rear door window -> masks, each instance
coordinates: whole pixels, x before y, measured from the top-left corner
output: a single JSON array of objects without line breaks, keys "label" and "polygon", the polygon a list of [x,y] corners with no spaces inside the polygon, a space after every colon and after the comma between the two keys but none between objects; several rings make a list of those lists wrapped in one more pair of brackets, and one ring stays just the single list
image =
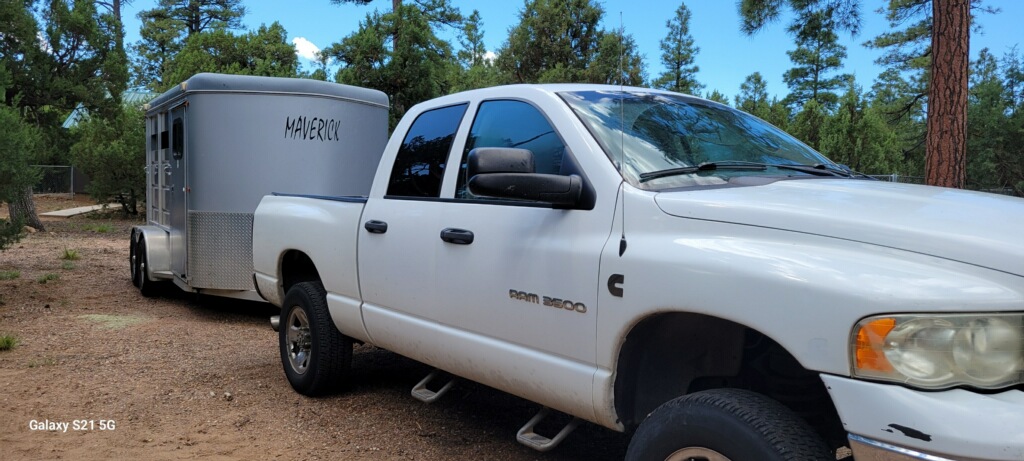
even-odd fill
[{"label": "rear door window", "polygon": [[431,110],[420,114],[410,127],[399,150],[391,173],[387,191],[387,198],[435,198],[439,197],[447,160],[456,133],[466,110],[468,104],[461,104]]}]

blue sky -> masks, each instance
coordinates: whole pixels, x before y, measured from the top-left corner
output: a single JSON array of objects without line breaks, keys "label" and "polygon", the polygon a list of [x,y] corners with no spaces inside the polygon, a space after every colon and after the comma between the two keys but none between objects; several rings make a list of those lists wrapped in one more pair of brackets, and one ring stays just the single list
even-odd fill
[{"label": "blue sky", "polygon": [[[686,0],[692,15],[690,26],[691,34],[700,50],[695,61],[700,68],[698,79],[709,90],[717,89],[732,98],[747,75],[759,70],[768,82],[770,95],[784,96],[788,91],[781,75],[792,66],[785,51],[795,48],[792,38],[784,32],[790,18],[786,17],[750,38],[740,32],[736,0]],[[244,19],[247,30],[278,21],[288,30],[289,40],[322,48],[340,40],[357,29],[359,22],[375,9],[390,9],[391,0],[376,0],[367,6],[333,5],[327,0],[243,0],[248,11]],[[650,79],[664,71],[660,61],[659,43],[667,31],[665,24],[674,14],[680,0],[597,0],[605,9],[603,28],[617,29],[621,20],[626,33],[633,35],[645,59]],[[972,33],[970,46],[972,57],[986,46],[999,58],[1013,46],[1024,41],[1021,25],[1024,21],[1024,0],[986,0],[985,5],[1002,9],[999,14],[978,16],[982,31]],[[882,53],[860,45],[888,28],[885,18],[873,10],[886,3],[880,0],[862,0],[864,24],[861,32],[856,38],[844,33],[839,37],[848,52],[844,71],[855,75],[858,83],[867,89],[882,70],[873,61]],[[506,40],[509,28],[518,22],[518,15],[524,4],[522,0],[499,0],[483,1],[451,0],[466,16],[474,9],[479,9],[483,22],[484,40],[488,50],[495,51]],[[123,9],[128,43],[139,40],[137,12],[154,7],[157,0],[138,0]],[[449,28],[439,34],[458,48],[456,31]],[[310,61],[302,58],[303,68],[312,69]]]}]

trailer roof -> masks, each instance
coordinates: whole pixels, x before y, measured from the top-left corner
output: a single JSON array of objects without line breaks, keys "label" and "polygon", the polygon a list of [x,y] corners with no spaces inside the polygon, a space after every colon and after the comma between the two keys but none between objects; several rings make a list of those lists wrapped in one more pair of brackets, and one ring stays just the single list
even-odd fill
[{"label": "trailer roof", "polygon": [[160,107],[186,94],[203,92],[210,93],[257,93],[314,95],[340,98],[387,108],[389,104],[387,95],[378,90],[309,79],[219,74],[213,73],[199,73],[159,96],[146,105],[147,111]]}]

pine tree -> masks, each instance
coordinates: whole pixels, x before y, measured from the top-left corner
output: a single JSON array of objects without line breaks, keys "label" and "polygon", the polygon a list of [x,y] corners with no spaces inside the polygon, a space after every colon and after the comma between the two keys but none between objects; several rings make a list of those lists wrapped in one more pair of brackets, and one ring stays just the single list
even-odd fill
[{"label": "pine tree", "polygon": [[[231,74],[285,77],[294,77],[298,75],[299,62],[293,45],[287,42],[287,31],[279,23],[275,22],[269,26],[261,25],[257,30],[238,35],[223,29],[218,29],[202,32],[187,38],[181,51],[168,60],[168,68],[163,77],[168,82],[181,82],[200,72],[214,72]],[[211,54],[209,50],[218,50]]]},{"label": "pine tree", "polygon": [[520,83],[553,82],[581,82],[587,80],[584,74],[588,65],[592,62],[600,44],[601,32],[598,25],[604,13],[603,8],[592,0],[528,0],[519,15],[520,21],[510,29],[508,38],[499,51],[496,64],[511,82]]},{"label": "pine tree", "polygon": [[[434,33],[429,16],[417,6],[401,5],[394,11],[386,13],[375,12],[367,15],[358,30],[322,51],[323,55],[344,65],[335,76],[336,82],[378,89],[388,94],[391,100],[390,121],[392,128],[409,108],[415,104],[447,93],[450,88],[451,65],[455,57],[448,43],[438,38]],[[389,40],[397,36],[400,40]]]},{"label": "pine tree", "polygon": [[968,56],[970,28],[970,0],[933,0],[931,63],[931,80],[929,84],[928,116],[927,120],[925,177],[927,184],[948,187],[965,188],[966,172],[967,124]]},{"label": "pine tree", "polygon": [[718,102],[725,105],[729,105],[729,101],[727,96],[723,93],[716,89],[712,91],[707,93],[703,98],[713,101]]},{"label": "pine tree", "polygon": [[591,62],[583,73],[583,81],[590,83],[623,85],[630,86],[642,86],[646,80],[646,74],[643,63],[642,57],[639,53],[636,43],[631,35],[624,36],[617,31],[601,31],[599,41],[598,48]]},{"label": "pine tree", "polygon": [[809,99],[804,105],[799,113],[796,114],[790,132],[794,136],[816,150],[820,150],[824,124],[829,115],[825,107],[813,99]]},{"label": "pine tree", "polygon": [[689,30],[689,22],[692,14],[683,2],[677,9],[674,17],[666,22],[669,34],[659,43],[662,51],[661,60],[667,70],[663,73],[653,82],[653,86],[671,91],[696,95],[705,87],[696,80],[696,75],[699,70],[698,66],[694,64],[696,54],[701,50],[695,44]]},{"label": "pine tree", "polygon": [[838,100],[835,90],[842,88],[852,76],[848,74],[833,75],[842,67],[842,61],[846,56],[846,48],[839,44],[833,20],[834,13],[828,9],[803,11],[799,13],[797,21],[787,29],[795,36],[797,48],[787,53],[795,67],[785,72],[783,78],[792,92],[787,98],[787,102],[796,107],[801,107],[809,100],[813,100],[825,108],[832,108]]},{"label": "pine tree", "polygon": [[[37,169],[30,167],[36,152],[39,136],[34,127],[24,121],[17,110],[0,102],[0,203],[12,201],[18,199],[26,188],[30,188],[38,179],[39,173]],[[17,241],[22,235],[22,220],[16,217],[10,220],[0,218],[0,251]],[[0,90],[6,90],[6,86],[0,78]],[[0,77],[4,75],[0,67]]]},{"label": "pine tree", "polygon": [[493,86],[500,83],[498,72],[492,60],[488,59],[487,52],[483,39],[484,35],[483,24],[479,11],[475,10],[464,20],[461,35],[459,39],[461,49],[457,52],[458,64],[452,66],[454,75],[452,79],[452,91],[458,91]]},{"label": "pine tree", "polygon": [[[461,25],[463,19],[458,8],[453,7],[448,0],[412,0],[413,4],[418,7],[432,25],[439,25],[441,24],[453,27],[457,27]],[[331,0],[331,4],[346,4],[367,5],[373,2],[373,0]],[[397,11],[403,4],[403,0],[391,0],[391,12]]]},{"label": "pine tree", "polygon": [[482,28],[482,20],[478,10],[474,10],[465,20],[462,30],[462,36],[459,40],[462,48],[457,54],[460,61],[464,67],[469,68],[485,64],[485,56],[487,51],[483,41],[484,32]]},{"label": "pine tree", "polygon": [[171,59],[184,49],[186,40],[190,37],[208,31],[217,31],[234,30],[242,27],[242,20],[246,11],[240,0],[159,0],[158,5],[154,8],[140,12],[138,16],[142,22],[140,32],[141,40],[131,46],[133,80],[134,86],[145,86],[161,92],[181,81],[167,79],[167,74],[172,71]]},{"label": "pine tree", "polygon": [[[926,143],[926,180],[928,184],[960,188],[964,183],[964,160],[966,145],[966,103],[970,8],[981,4],[981,0],[890,0],[888,8],[891,22],[898,25],[914,18],[925,17],[905,30],[882,35],[873,42],[874,46],[902,50],[885,56],[886,62],[901,63],[923,67],[924,56],[931,55],[928,91]],[[822,5],[831,8],[838,30],[849,30],[855,33],[860,24],[859,15],[860,0],[741,0],[739,7],[743,22],[741,27],[744,32],[751,34],[778,18],[784,6],[788,5],[797,11],[820,9]],[[920,45],[930,36],[931,43],[929,49]],[[912,51],[906,51],[908,45]]]},{"label": "pine tree", "polygon": [[896,133],[890,129],[878,111],[871,108],[857,85],[852,81],[847,84],[847,90],[840,99],[834,115],[826,119],[821,133],[820,150],[833,160],[846,165],[857,171],[879,174],[894,173],[903,173],[902,157]]},{"label": "pine tree", "polygon": [[125,33],[122,18],[121,10],[122,4],[128,3],[132,0],[113,0],[101,1],[97,0],[96,4],[107,9],[108,13],[100,15],[107,17],[100,21],[101,27],[107,27],[106,35],[112,39],[113,43],[107,46],[107,57],[104,63],[102,80],[106,83],[106,88],[112,103],[106,106],[104,116],[113,116],[121,104],[121,97],[128,87],[129,75],[129,61],[124,42]]},{"label": "pine tree", "polygon": [[1009,115],[1005,125],[1005,131],[1003,157],[997,158],[1000,183],[1005,187],[1011,188],[1017,196],[1024,197],[1024,60],[1015,47],[1003,59],[1004,86],[1007,91],[1007,99],[1010,103]]},{"label": "pine tree", "polygon": [[735,102],[736,108],[761,118],[767,120],[770,108],[767,91],[767,83],[759,72],[755,72],[747,76],[740,87],[740,93],[735,96]]},{"label": "pine tree", "polygon": [[[61,127],[64,118],[79,102],[91,111],[100,111],[113,103],[107,96],[107,84],[102,77],[110,67],[111,48],[117,39],[110,33],[116,29],[109,16],[99,15],[92,0],[58,0],[43,2],[28,0],[0,0],[0,24],[4,24],[4,31],[0,36],[0,61],[5,79],[3,104],[13,108],[30,124],[39,130],[40,138],[33,162],[65,161],[68,137]],[[41,230],[45,228],[36,214],[30,185],[8,198],[10,217]],[[38,9],[41,13],[38,17],[34,14]]]}]

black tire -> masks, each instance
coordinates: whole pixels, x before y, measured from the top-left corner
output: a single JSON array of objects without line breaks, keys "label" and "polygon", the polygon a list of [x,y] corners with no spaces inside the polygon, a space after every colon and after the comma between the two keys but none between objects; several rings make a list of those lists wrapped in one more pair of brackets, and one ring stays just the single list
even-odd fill
[{"label": "black tire", "polygon": [[133,231],[130,240],[129,248],[130,250],[129,264],[130,268],[130,277],[133,285],[138,288],[139,286],[138,273],[139,263],[137,259],[136,243],[137,245],[136,234],[134,230]]},{"label": "black tire", "polygon": [[807,461],[836,459],[821,438],[800,418],[782,404],[756,393],[737,389],[714,389],[699,392],[674,399],[660,406],[643,421],[631,440],[625,459],[629,461],[662,461],[680,459],[706,460],[725,459],[732,461]]},{"label": "black tire", "polygon": [[148,279],[147,274],[147,269],[149,266],[148,256],[147,256],[145,239],[140,236],[137,243],[135,252],[137,264],[135,271],[136,273],[137,286],[144,297],[152,298],[159,294],[159,286],[157,282]]},{"label": "black tire", "polygon": [[279,339],[281,361],[288,380],[295,391],[306,396],[319,396],[335,392],[349,372],[351,366],[353,342],[336,328],[330,316],[326,301],[326,293],[321,282],[301,282],[289,288],[282,305]]}]

